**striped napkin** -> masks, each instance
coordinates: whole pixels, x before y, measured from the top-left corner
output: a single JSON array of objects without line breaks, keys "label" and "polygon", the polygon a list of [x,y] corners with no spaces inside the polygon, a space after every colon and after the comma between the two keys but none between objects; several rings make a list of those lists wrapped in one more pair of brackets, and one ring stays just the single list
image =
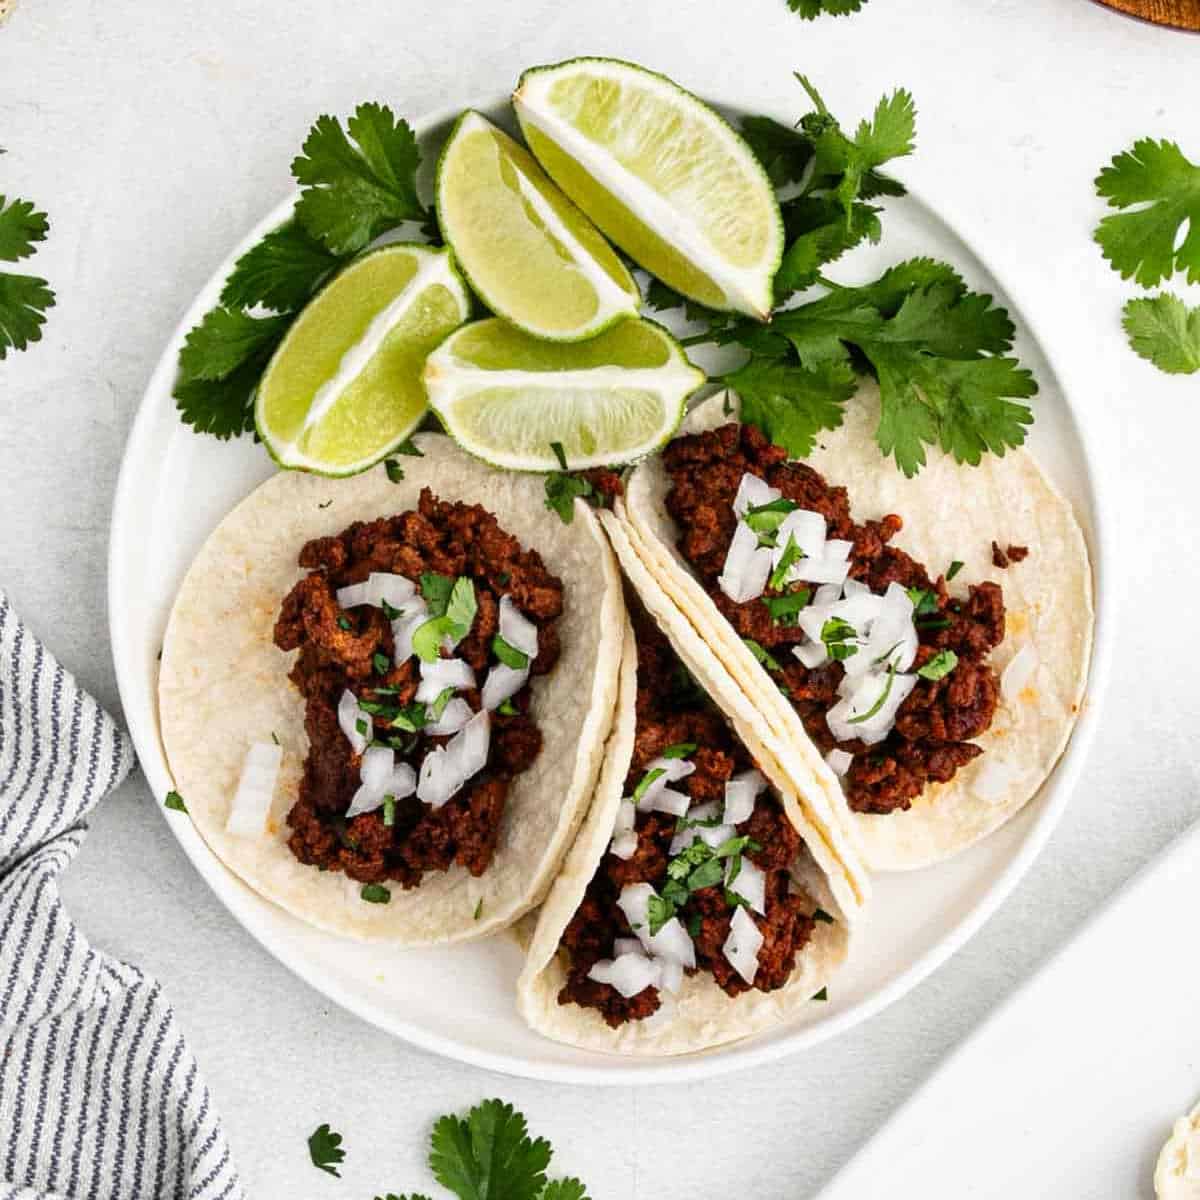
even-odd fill
[{"label": "striped napkin", "polygon": [[140,970],[92,948],[61,906],[56,878],[82,845],[87,812],[125,777],[135,762],[128,739],[23,625],[0,590],[0,1200],[159,1200],[232,1200],[245,1196],[207,1089],[159,985]]}]

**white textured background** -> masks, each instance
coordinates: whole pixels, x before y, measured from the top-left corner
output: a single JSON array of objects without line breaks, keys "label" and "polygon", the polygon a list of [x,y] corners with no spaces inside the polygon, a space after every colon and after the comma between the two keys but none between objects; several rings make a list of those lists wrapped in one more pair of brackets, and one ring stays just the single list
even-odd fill
[{"label": "white textured background", "polygon": [[[53,234],[34,262],[60,294],[42,345],[0,364],[0,579],[20,611],[105,705],[119,709],[106,632],[104,576],[108,515],[123,443],[147,375],[184,306],[238,237],[288,189],[288,165],[314,115],[378,97],[407,115],[508,90],[523,66],[589,52],[640,59],[699,91],[777,110],[800,109],[792,68],[812,74],[834,112],[856,120],[886,87],[910,86],[920,107],[918,155],[900,169],[1015,286],[1028,316],[1084,391],[1077,399],[1114,445],[1111,478],[1124,510],[1129,582],[1113,685],[1092,759],[1065,819],[1027,879],[980,935],[938,974],[868,1026],[800,1058],[698,1087],[594,1091],[505,1079],[416,1053],[330,1006],[273,962],[221,909],[184,858],[138,778],[105,804],[64,891],[91,937],[164,981],[207,1072],[252,1196],[323,1197],[435,1189],[422,1163],[431,1118],[496,1093],[516,1102],[557,1148],[555,1167],[583,1175],[594,1197],[810,1196],[947,1051],[1137,868],[1200,812],[1194,745],[1200,706],[1200,657],[1194,633],[1200,570],[1197,544],[1200,377],[1169,379],[1131,356],[1117,327],[1123,286],[1088,238],[1101,210],[1090,183],[1101,163],[1144,133],[1178,138],[1200,160],[1200,39],[1144,27],[1083,0],[874,0],[855,18],[802,23],[778,0],[371,0],[312,3],[307,0],[21,0],[0,39],[0,191],[34,197],[53,217]],[[341,1183],[313,1171],[303,1139],[323,1119],[344,1131],[350,1153]]]}]

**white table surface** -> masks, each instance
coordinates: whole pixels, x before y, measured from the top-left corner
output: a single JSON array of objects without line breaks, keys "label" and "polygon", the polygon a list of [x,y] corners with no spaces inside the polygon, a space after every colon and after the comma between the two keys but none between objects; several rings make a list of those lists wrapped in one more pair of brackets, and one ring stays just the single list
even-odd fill
[{"label": "white table surface", "polygon": [[[357,3],[245,0],[203,5],[140,0],[21,0],[0,39],[0,191],[33,197],[52,212],[53,234],[34,262],[60,293],[42,344],[0,364],[0,581],[27,619],[110,710],[119,710],[107,638],[104,590],[108,515],[122,447],[146,378],[181,310],[234,240],[288,189],[287,167],[314,115],[378,97],[408,115],[509,89],[523,66],[590,52],[639,59],[696,89],[785,113],[801,109],[792,68],[811,73],[834,111],[856,121],[886,87],[910,86],[919,104],[919,154],[900,169],[1000,270],[1077,386],[1077,399],[1114,447],[1108,486],[1122,489],[1131,581],[1111,693],[1096,746],[1075,800],[1039,863],[984,931],[939,973],[868,1026],[804,1056],[709,1084],[711,1101],[694,1086],[599,1092],[506,1079],[423,1055],[339,1011],[282,969],[228,918],[183,857],[138,777],[107,801],[63,890],[91,938],[163,980],[206,1071],[252,1196],[345,1196],[435,1189],[423,1166],[425,1133],[434,1116],[496,1093],[514,1101],[557,1147],[556,1167],[583,1175],[596,1199],[743,1190],[760,1197],[810,1196],[948,1050],[1128,876],[1200,812],[1194,745],[1200,706],[1200,651],[1189,628],[1200,584],[1196,547],[1200,380],[1163,377],[1125,349],[1117,320],[1128,288],[1104,264],[1089,235],[1101,211],[1090,182],[1107,158],[1144,133],[1178,138],[1200,158],[1200,40],[1131,22],[1083,0],[874,0],[855,18],[802,23],[778,0],[602,0],[363,0]],[[349,1154],[342,1183],[313,1172],[303,1140],[320,1120],[344,1131]]]}]

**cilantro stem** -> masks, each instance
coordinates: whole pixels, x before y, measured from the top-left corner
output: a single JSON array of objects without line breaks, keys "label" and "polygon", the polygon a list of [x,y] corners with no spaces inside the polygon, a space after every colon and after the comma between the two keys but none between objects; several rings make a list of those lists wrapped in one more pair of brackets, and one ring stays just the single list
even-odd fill
[{"label": "cilantro stem", "polygon": [[686,348],[694,345],[713,344],[713,339],[710,333],[699,333],[679,339],[679,345]]}]

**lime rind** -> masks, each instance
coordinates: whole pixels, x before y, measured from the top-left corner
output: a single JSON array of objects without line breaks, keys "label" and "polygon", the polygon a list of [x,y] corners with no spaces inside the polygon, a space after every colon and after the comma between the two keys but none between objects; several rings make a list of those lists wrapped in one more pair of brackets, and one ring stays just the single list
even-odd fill
[{"label": "lime rind", "polygon": [[[547,176],[530,152],[477,112],[468,109],[459,116],[440,155],[436,173],[435,193],[440,225],[447,242],[455,252],[458,268],[487,307],[526,333],[545,340],[569,342],[593,338],[617,322],[637,315],[641,294],[629,270],[584,213]],[[565,327],[537,319],[536,311],[542,296],[522,297],[515,286],[506,286],[507,280],[486,278],[493,273],[485,259],[490,247],[479,243],[479,230],[467,230],[450,191],[449,177],[465,140],[474,135],[491,136],[515,178],[517,191],[514,199],[531,214],[530,226],[539,225],[562,261],[562,271],[575,271],[581,284],[591,289],[595,313],[586,319]]]},{"label": "lime rind", "polygon": [[[547,172],[610,238],[649,271],[705,306],[742,312],[765,320],[773,304],[772,284],[784,251],[783,222],[771,183],[751,149],[733,127],[703,101],[663,75],[622,60],[584,57],[525,70],[512,98],[524,135]],[[549,97],[554,83],[585,70],[612,81],[645,90],[700,123],[730,157],[755,193],[767,222],[762,231],[765,246],[760,261],[740,267],[725,260],[695,221],[552,109]],[[637,222],[645,225],[658,241],[677,251],[712,288],[698,287],[687,276],[659,262],[641,260],[611,218],[606,220],[580,191],[561,178],[538,148],[541,138],[552,142],[590,181]],[[723,302],[714,303],[714,295],[723,296]]]},{"label": "lime rind", "polygon": [[[551,443],[563,444],[571,470],[635,462],[665,445],[683,418],[688,397],[704,384],[707,376],[688,361],[679,343],[659,324],[643,319],[628,322],[594,340],[574,346],[561,345],[553,354],[559,361],[542,369],[510,368],[469,361],[456,353],[456,342],[484,338],[491,332],[510,343],[517,334],[495,318],[465,325],[448,336],[426,361],[425,382],[431,406],[448,433],[464,450],[494,466],[512,471],[547,472],[562,469]],[[653,365],[620,365],[597,361],[605,340],[635,332],[650,334],[662,358]],[[586,365],[574,369],[562,360],[576,354]],[[531,355],[545,354],[546,345],[528,347]],[[636,437],[613,437],[613,431],[628,433],[632,424]]]},{"label": "lime rind", "polygon": [[[274,462],[283,469],[298,470],[329,477],[345,477],[363,472],[383,459],[417,431],[429,409],[418,367],[410,384],[411,414],[390,429],[387,436],[371,446],[369,452],[345,462],[312,455],[301,446],[335,408],[346,391],[370,369],[389,334],[422,298],[434,293],[449,299],[455,312],[452,322],[442,325],[431,340],[437,341],[469,318],[472,298],[449,250],[418,243],[396,242],[362,254],[345,267],[314,296],[273,355],[257,388],[254,401],[256,431]],[[348,275],[379,255],[405,255],[415,260],[415,270],[397,293],[372,317],[363,335],[342,353],[336,376],[325,381],[312,396],[300,430],[286,435],[274,427],[270,414],[272,370],[308,331],[308,327],[321,316],[321,302],[337,284],[348,284]]]}]

